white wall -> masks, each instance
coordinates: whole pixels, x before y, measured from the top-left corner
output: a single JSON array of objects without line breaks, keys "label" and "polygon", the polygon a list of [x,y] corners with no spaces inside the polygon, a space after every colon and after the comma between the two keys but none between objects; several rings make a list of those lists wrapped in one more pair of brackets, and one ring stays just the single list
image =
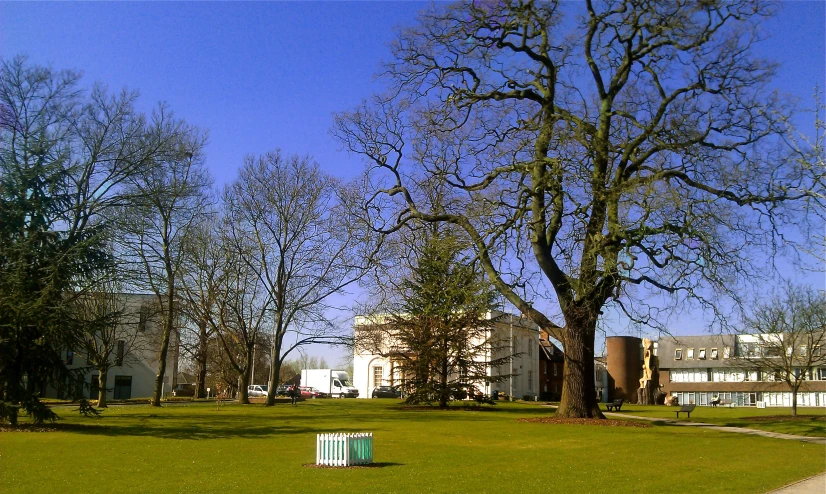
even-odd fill
[{"label": "white wall", "polygon": [[[512,392],[514,397],[521,399],[524,395],[539,396],[539,333],[535,326],[524,319],[512,315],[495,312],[488,316],[497,319],[491,329],[493,339],[509,342],[512,334],[516,341],[516,352],[521,354],[499,369],[488,369],[488,376],[514,374],[512,378],[488,386],[482,391],[487,395],[495,390],[508,394]],[[359,391],[359,398],[370,398],[373,389],[379,385],[398,384],[398,379],[392,376],[392,367],[389,360],[374,354],[354,352],[353,384]],[[374,367],[382,366],[382,383],[377,383],[374,378]],[[357,317],[355,323],[355,331],[361,325],[367,323],[367,318]],[[503,350],[503,354],[509,354],[511,350]],[[496,359],[502,355],[492,355]],[[492,356],[487,356],[488,361]]]}]

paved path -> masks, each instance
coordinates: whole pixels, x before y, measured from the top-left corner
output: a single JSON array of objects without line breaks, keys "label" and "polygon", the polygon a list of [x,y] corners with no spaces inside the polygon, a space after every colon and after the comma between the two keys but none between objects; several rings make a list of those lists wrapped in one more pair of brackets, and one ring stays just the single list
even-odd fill
[{"label": "paved path", "polygon": [[770,492],[769,494],[822,494],[826,492],[826,474],[820,474],[788,485],[776,490]]},{"label": "paved path", "polygon": [[[666,418],[637,416],[623,413],[604,412],[605,416],[666,423],[672,425],[707,428],[724,432],[747,434],[789,440],[795,440],[812,443],[826,445],[826,437],[814,437],[793,435],[759,430],[747,428],[724,426],[708,423],[684,421],[674,420]],[[820,490],[821,493],[826,492],[826,490]]]}]

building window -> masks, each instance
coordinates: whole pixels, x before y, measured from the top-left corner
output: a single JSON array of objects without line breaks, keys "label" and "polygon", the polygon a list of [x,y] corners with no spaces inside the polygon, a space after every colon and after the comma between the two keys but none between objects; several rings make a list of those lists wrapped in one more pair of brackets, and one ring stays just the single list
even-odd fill
[{"label": "building window", "polygon": [[711,359],[718,359],[718,349],[716,348],[712,348],[711,351]]},{"label": "building window", "polygon": [[92,375],[89,386],[89,399],[98,399],[99,379],[99,375]]},{"label": "building window", "polygon": [[149,307],[145,305],[140,308],[139,317],[138,328],[138,332],[142,333],[146,331],[147,322],[149,317]]},{"label": "building window", "polygon": [[699,351],[698,359],[706,359],[706,350],[705,348],[701,348]]},{"label": "building window", "polygon": [[687,359],[694,359],[694,348],[688,348],[687,351]]},{"label": "building window", "polygon": [[533,390],[533,378],[532,371],[529,370],[528,373],[528,384],[529,392],[532,392]]},{"label": "building window", "polygon": [[553,365],[553,376],[555,376],[555,378],[558,374],[557,365],[555,362]]},{"label": "building window", "polygon": [[681,360],[682,358],[682,349],[676,349],[675,352],[675,360]]},{"label": "building window", "polygon": [[114,400],[127,400],[131,398],[131,392],[132,376],[115,376],[114,391]]},{"label": "building window", "polygon": [[115,366],[122,366],[124,357],[125,347],[125,340],[118,340],[117,345],[116,357],[115,362]]},{"label": "building window", "polygon": [[375,387],[380,386],[381,386],[382,382],[383,371],[383,367],[379,366],[374,366],[373,369],[373,382]]},{"label": "building window", "polygon": [[812,349],[812,356],[819,357],[817,356],[821,356],[821,347],[819,346],[813,346]]},{"label": "building window", "polygon": [[723,358],[726,359],[730,358],[731,352],[731,347],[727,346],[725,348],[724,346]]},{"label": "building window", "polygon": [[528,355],[529,357],[532,356],[533,340],[529,340],[528,351]]}]

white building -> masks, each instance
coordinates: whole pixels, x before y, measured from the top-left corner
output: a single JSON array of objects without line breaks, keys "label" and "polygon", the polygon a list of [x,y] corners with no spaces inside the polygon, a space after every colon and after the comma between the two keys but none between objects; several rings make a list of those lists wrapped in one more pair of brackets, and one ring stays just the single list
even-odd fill
[{"label": "white building", "polygon": [[[511,353],[518,355],[500,368],[490,367],[486,370],[489,376],[512,375],[500,383],[484,383],[484,389],[478,389],[488,396],[495,391],[519,398],[529,397],[533,399],[539,395],[539,332],[537,326],[525,318],[498,311],[491,311],[486,317],[493,322],[487,336],[493,341],[513,342],[501,354],[486,355],[484,361],[491,361]],[[359,398],[369,398],[374,388],[383,385],[393,386],[401,383],[401,378],[394,362],[388,358],[364,349],[362,345],[356,345],[354,352],[353,384],[359,391]],[[376,317],[356,316],[354,326],[357,342],[359,329],[375,323]],[[393,343],[384,341],[384,346]]]},{"label": "white building", "polygon": [[[123,298],[124,312],[118,332],[119,336],[111,360],[115,365],[108,370],[106,386],[107,390],[107,399],[122,400],[133,398],[145,398],[153,396],[155,380],[158,369],[158,353],[162,328],[159,317],[154,309],[156,302],[156,295],[142,294],[119,294]],[[88,355],[81,349],[64,349],[62,356],[70,369],[85,368],[84,379],[84,396],[93,399],[97,399],[98,378],[99,372],[87,362]],[[170,338],[164,382],[164,396],[171,396],[178,372],[179,350],[178,334],[174,331]],[[46,386],[43,396],[53,398],[63,398],[63,391]]]}]

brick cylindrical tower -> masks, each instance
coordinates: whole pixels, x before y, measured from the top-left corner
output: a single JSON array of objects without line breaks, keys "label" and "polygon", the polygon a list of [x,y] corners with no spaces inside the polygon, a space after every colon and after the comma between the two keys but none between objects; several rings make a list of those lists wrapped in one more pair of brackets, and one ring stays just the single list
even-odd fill
[{"label": "brick cylindrical tower", "polygon": [[609,399],[613,400],[622,398],[629,403],[637,403],[637,390],[640,386],[639,381],[642,375],[642,367],[641,338],[629,336],[614,336],[606,338],[607,362],[607,369],[609,376]]}]

